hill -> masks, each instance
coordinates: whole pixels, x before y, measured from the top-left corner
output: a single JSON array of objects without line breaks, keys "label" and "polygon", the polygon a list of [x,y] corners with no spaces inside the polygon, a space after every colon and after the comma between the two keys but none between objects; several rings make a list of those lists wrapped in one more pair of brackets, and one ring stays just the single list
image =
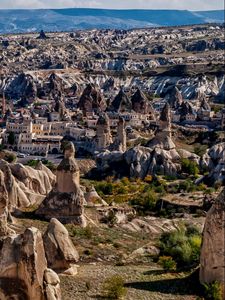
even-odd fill
[{"label": "hill", "polygon": [[95,28],[102,29],[128,29],[140,27],[165,26],[171,26],[188,25],[208,23],[220,23],[224,22],[224,13],[222,10],[214,11],[195,12],[184,10],[118,10],[96,9],[69,8],[67,9],[48,9],[26,10],[1,10],[0,15],[0,33],[36,32],[42,29],[46,31],[69,31],[77,29],[91,29]]}]

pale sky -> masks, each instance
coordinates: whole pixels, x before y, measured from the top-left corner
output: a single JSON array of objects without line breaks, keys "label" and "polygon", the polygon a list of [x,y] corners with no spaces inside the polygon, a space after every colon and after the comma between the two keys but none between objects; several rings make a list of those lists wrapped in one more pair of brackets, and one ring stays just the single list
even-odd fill
[{"label": "pale sky", "polygon": [[0,8],[8,9],[25,8],[55,8],[76,7],[85,8],[83,7],[92,8],[101,8],[124,9],[130,9],[134,8],[145,9],[177,9],[200,10],[211,10],[224,9],[224,0],[0,0]]}]

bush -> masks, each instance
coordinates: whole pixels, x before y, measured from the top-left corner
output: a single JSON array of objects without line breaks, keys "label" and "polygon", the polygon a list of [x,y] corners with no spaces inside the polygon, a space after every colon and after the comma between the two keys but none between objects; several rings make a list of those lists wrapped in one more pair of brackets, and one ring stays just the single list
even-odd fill
[{"label": "bush", "polygon": [[36,168],[35,167],[37,166],[39,162],[39,160],[29,160],[27,163],[28,166]]},{"label": "bush", "polygon": [[53,172],[57,170],[57,166],[50,161],[46,160],[45,159],[42,163],[52,171],[53,171]]},{"label": "bush", "polygon": [[204,284],[205,295],[205,299],[208,300],[222,300],[222,284],[216,281],[215,282],[208,284]]},{"label": "bush", "polygon": [[4,159],[8,162],[11,163],[15,161],[16,160],[16,156],[12,153],[7,152],[5,155]]},{"label": "bush", "polygon": [[206,152],[208,146],[206,145],[196,144],[194,148],[194,153],[199,156],[202,157]]},{"label": "bush", "polygon": [[13,132],[9,132],[8,138],[8,142],[10,145],[14,145],[15,143],[15,134]]},{"label": "bush", "polygon": [[137,205],[141,207],[142,207],[143,210],[154,210],[156,206],[156,204],[158,200],[158,196],[154,191],[150,190],[148,190],[148,191],[141,195],[136,198],[135,198],[131,200],[131,205]]},{"label": "bush", "polygon": [[162,266],[165,271],[172,271],[176,270],[176,263],[171,256],[160,256],[159,259],[158,263]]},{"label": "bush", "polygon": [[104,283],[103,288],[105,296],[109,299],[120,299],[126,295],[127,291],[125,287],[124,286],[124,281],[122,277],[117,275],[115,275],[111,277],[106,279]]},{"label": "bush", "polygon": [[148,175],[144,178],[144,182],[149,183],[151,183],[153,180],[153,176],[152,175]]},{"label": "bush", "polygon": [[188,173],[190,175],[195,175],[199,174],[199,169],[197,163],[185,158],[181,159],[181,166],[182,170],[184,173]]},{"label": "bush", "polygon": [[159,245],[160,251],[160,256],[171,256],[176,263],[178,268],[183,269],[190,269],[197,266],[199,263],[201,243],[201,235],[195,227],[191,226],[187,227],[188,226],[181,226],[180,228],[171,232],[162,234]]},{"label": "bush", "polygon": [[196,187],[192,181],[190,180],[186,180],[184,181],[179,184],[179,189],[180,193],[182,191],[189,192],[193,192],[196,188]]},{"label": "bush", "polygon": [[78,237],[90,239],[93,237],[93,231],[91,227],[90,226],[84,227],[86,228],[77,227],[73,226],[70,230],[71,235],[74,237]]},{"label": "bush", "polygon": [[95,187],[97,192],[101,194],[107,195],[111,195],[113,192],[113,184],[110,182],[102,182],[98,183]]},{"label": "bush", "polygon": [[83,254],[87,256],[91,256],[93,254],[91,250],[89,249],[85,249],[83,252]]}]

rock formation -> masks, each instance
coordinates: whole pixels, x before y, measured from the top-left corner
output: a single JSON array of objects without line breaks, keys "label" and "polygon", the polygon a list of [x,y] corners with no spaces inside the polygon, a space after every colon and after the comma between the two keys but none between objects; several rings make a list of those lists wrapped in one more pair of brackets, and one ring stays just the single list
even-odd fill
[{"label": "rock formation", "polygon": [[225,187],[222,191],[210,209],[207,214],[204,228],[203,233],[203,239],[200,260],[200,283],[211,283],[215,281],[220,282],[222,287],[224,288],[223,293],[223,299],[225,299],[225,237]]},{"label": "rock formation", "polygon": [[85,199],[88,206],[108,206],[107,202],[104,201],[99,195],[96,191],[94,187],[92,187],[90,191],[88,191],[85,195]]},{"label": "rock formation", "polygon": [[8,224],[7,222],[10,215],[8,207],[9,203],[7,190],[5,185],[5,181],[4,174],[0,169],[0,237],[8,235],[11,231],[8,226]]},{"label": "rock formation", "polygon": [[[158,128],[154,137],[144,146],[139,145],[124,152],[115,151],[102,153],[97,156],[97,170],[103,175],[109,174],[111,175],[116,174],[122,176],[138,177],[143,178],[148,175],[162,174],[167,175],[171,175],[173,176],[180,172],[181,168],[181,160],[182,156],[176,148],[172,138],[170,105],[167,102],[162,111],[158,123]],[[185,150],[185,157],[192,160],[199,162],[199,157]]]},{"label": "rock formation", "polygon": [[[33,77],[29,74],[27,74],[23,72],[21,72],[18,76],[13,79],[7,87],[6,92],[5,90],[7,96],[13,97],[17,99],[23,98],[28,100],[31,102],[36,99],[37,93],[37,87]],[[15,88],[16,86],[16,90]]]},{"label": "rock formation", "polygon": [[127,141],[125,127],[125,122],[124,118],[120,117],[119,116],[119,120],[117,130],[117,135],[116,139],[114,143],[114,148],[119,151],[125,152],[127,147],[126,143]]},{"label": "rock formation", "polygon": [[178,109],[183,102],[183,98],[181,93],[175,85],[173,89],[172,89],[170,94],[169,95],[168,102],[170,105],[172,109]]},{"label": "rock formation", "polygon": [[38,229],[31,227],[33,228],[26,229],[24,233],[17,235],[11,235],[2,239],[1,238],[0,259],[0,293],[1,299],[21,299],[50,300],[54,299],[57,300],[61,300],[61,295],[58,275],[51,270],[47,269],[47,265],[41,233]]},{"label": "rock formation", "polygon": [[154,115],[153,113],[154,111],[154,110],[152,106],[147,98],[142,91],[138,88],[137,90],[131,98],[132,105],[132,109],[137,113],[146,114],[151,114],[153,118]]},{"label": "rock formation", "polygon": [[131,101],[122,88],[121,88],[119,92],[112,102],[111,104],[111,108],[109,108],[113,111],[119,112],[130,111],[132,110],[132,103]]},{"label": "rock formation", "polygon": [[167,103],[166,103],[162,110],[159,120],[158,125],[158,129],[154,138],[148,142],[147,146],[150,148],[154,147],[161,148],[166,150],[170,150],[175,149],[175,146],[171,138],[172,137],[171,132],[171,114],[170,105]]},{"label": "rock formation", "polygon": [[96,133],[96,139],[95,137],[96,148],[99,152],[100,151],[107,149],[112,143],[112,138],[110,128],[109,119],[106,113],[100,115],[98,121],[97,120]]},{"label": "rock formation", "polygon": [[41,30],[39,36],[38,35],[37,39],[48,39],[48,38],[43,30]]},{"label": "rock formation", "polygon": [[9,202],[8,207],[11,212],[17,209],[23,209],[32,205],[37,205],[42,201],[52,188],[55,182],[55,175],[46,167],[40,162],[35,169],[31,167],[20,164],[16,164],[12,163],[10,164],[3,160],[0,160],[0,170],[3,172],[5,185],[7,191],[8,201]]},{"label": "rock formation", "polygon": [[189,115],[195,115],[196,113],[194,108],[191,103],[190,103],[187,101],[183,101],[180,106],[178,110],[178,111],[180,115],[180,121],[184,121],[186,120],[186,116]]},{"label": "rock formation", "polygon": [[79,255],[72,242],[66,229],[58,220],[53,218],[50,222],[46,231],[43,237],[44,244],[48,267],[58,272],[64,272],[67,274],[73,270],[73,274],[70,275],[75,275],[76,266],[75,265],[79,259]]},{"label": "rock formation", "polygon": [[84,90],[82,94],[78,103],[78,106],[84,113],[96,111],[99,112],[104,111],[106,107],[106,104],[100,93],[92,84],[88,84]]},{"label": "rock formation", "polygon": [[56,184],[37,210],[36,214],[48,220],[52,218],[57,218],[60,222],[65,223],[72,223],[81,225],[85,226],[86,222],[83,214],[84,212],[83,208],[84,200],[83,192],[80,188],[80,174],[78,165],[74,157],[75,155],[75,149],[73,143],[69,142],[66,146],[64,154],[64,158],[61,162],[57,168],[56,177]]},{"label": "rock formation", "polygon": [[53,99],[61,99],[62,95],[64,91],[63,92],[63,87],[61,78],[59,76],[58,77],[54,71],[49,77],[48,90],[48,92]]},{"label": "rock formation", "polygon": [[224,163],[225,159],[225,143],[220,143],[215,145],[206,151],[206,152],[203,156],[200,163],[202,167],[207,169],[211,172],[206,176],[208,180],[209,180],[211,184],[217,182],[224,185],[225,181],[225,167]]}]

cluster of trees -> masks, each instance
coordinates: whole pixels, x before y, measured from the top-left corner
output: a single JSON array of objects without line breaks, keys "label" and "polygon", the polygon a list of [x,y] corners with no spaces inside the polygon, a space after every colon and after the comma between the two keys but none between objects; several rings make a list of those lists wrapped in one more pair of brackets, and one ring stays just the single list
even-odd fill
[{"label": "cluster of trees", "polygon": [[[193,226],[189,226],[182,225],[180,228],[174,231],[162,234],[159,243],[160,253],[160,257],[164,257],[164,260],[161,258],[159,261],[163,262],[167,269],[169,268],[181,270],[190,269],[198,266],[200,257],[201,243],[201,234],[197,228]],[[167,256],[167,261],[165,258]]]}]

